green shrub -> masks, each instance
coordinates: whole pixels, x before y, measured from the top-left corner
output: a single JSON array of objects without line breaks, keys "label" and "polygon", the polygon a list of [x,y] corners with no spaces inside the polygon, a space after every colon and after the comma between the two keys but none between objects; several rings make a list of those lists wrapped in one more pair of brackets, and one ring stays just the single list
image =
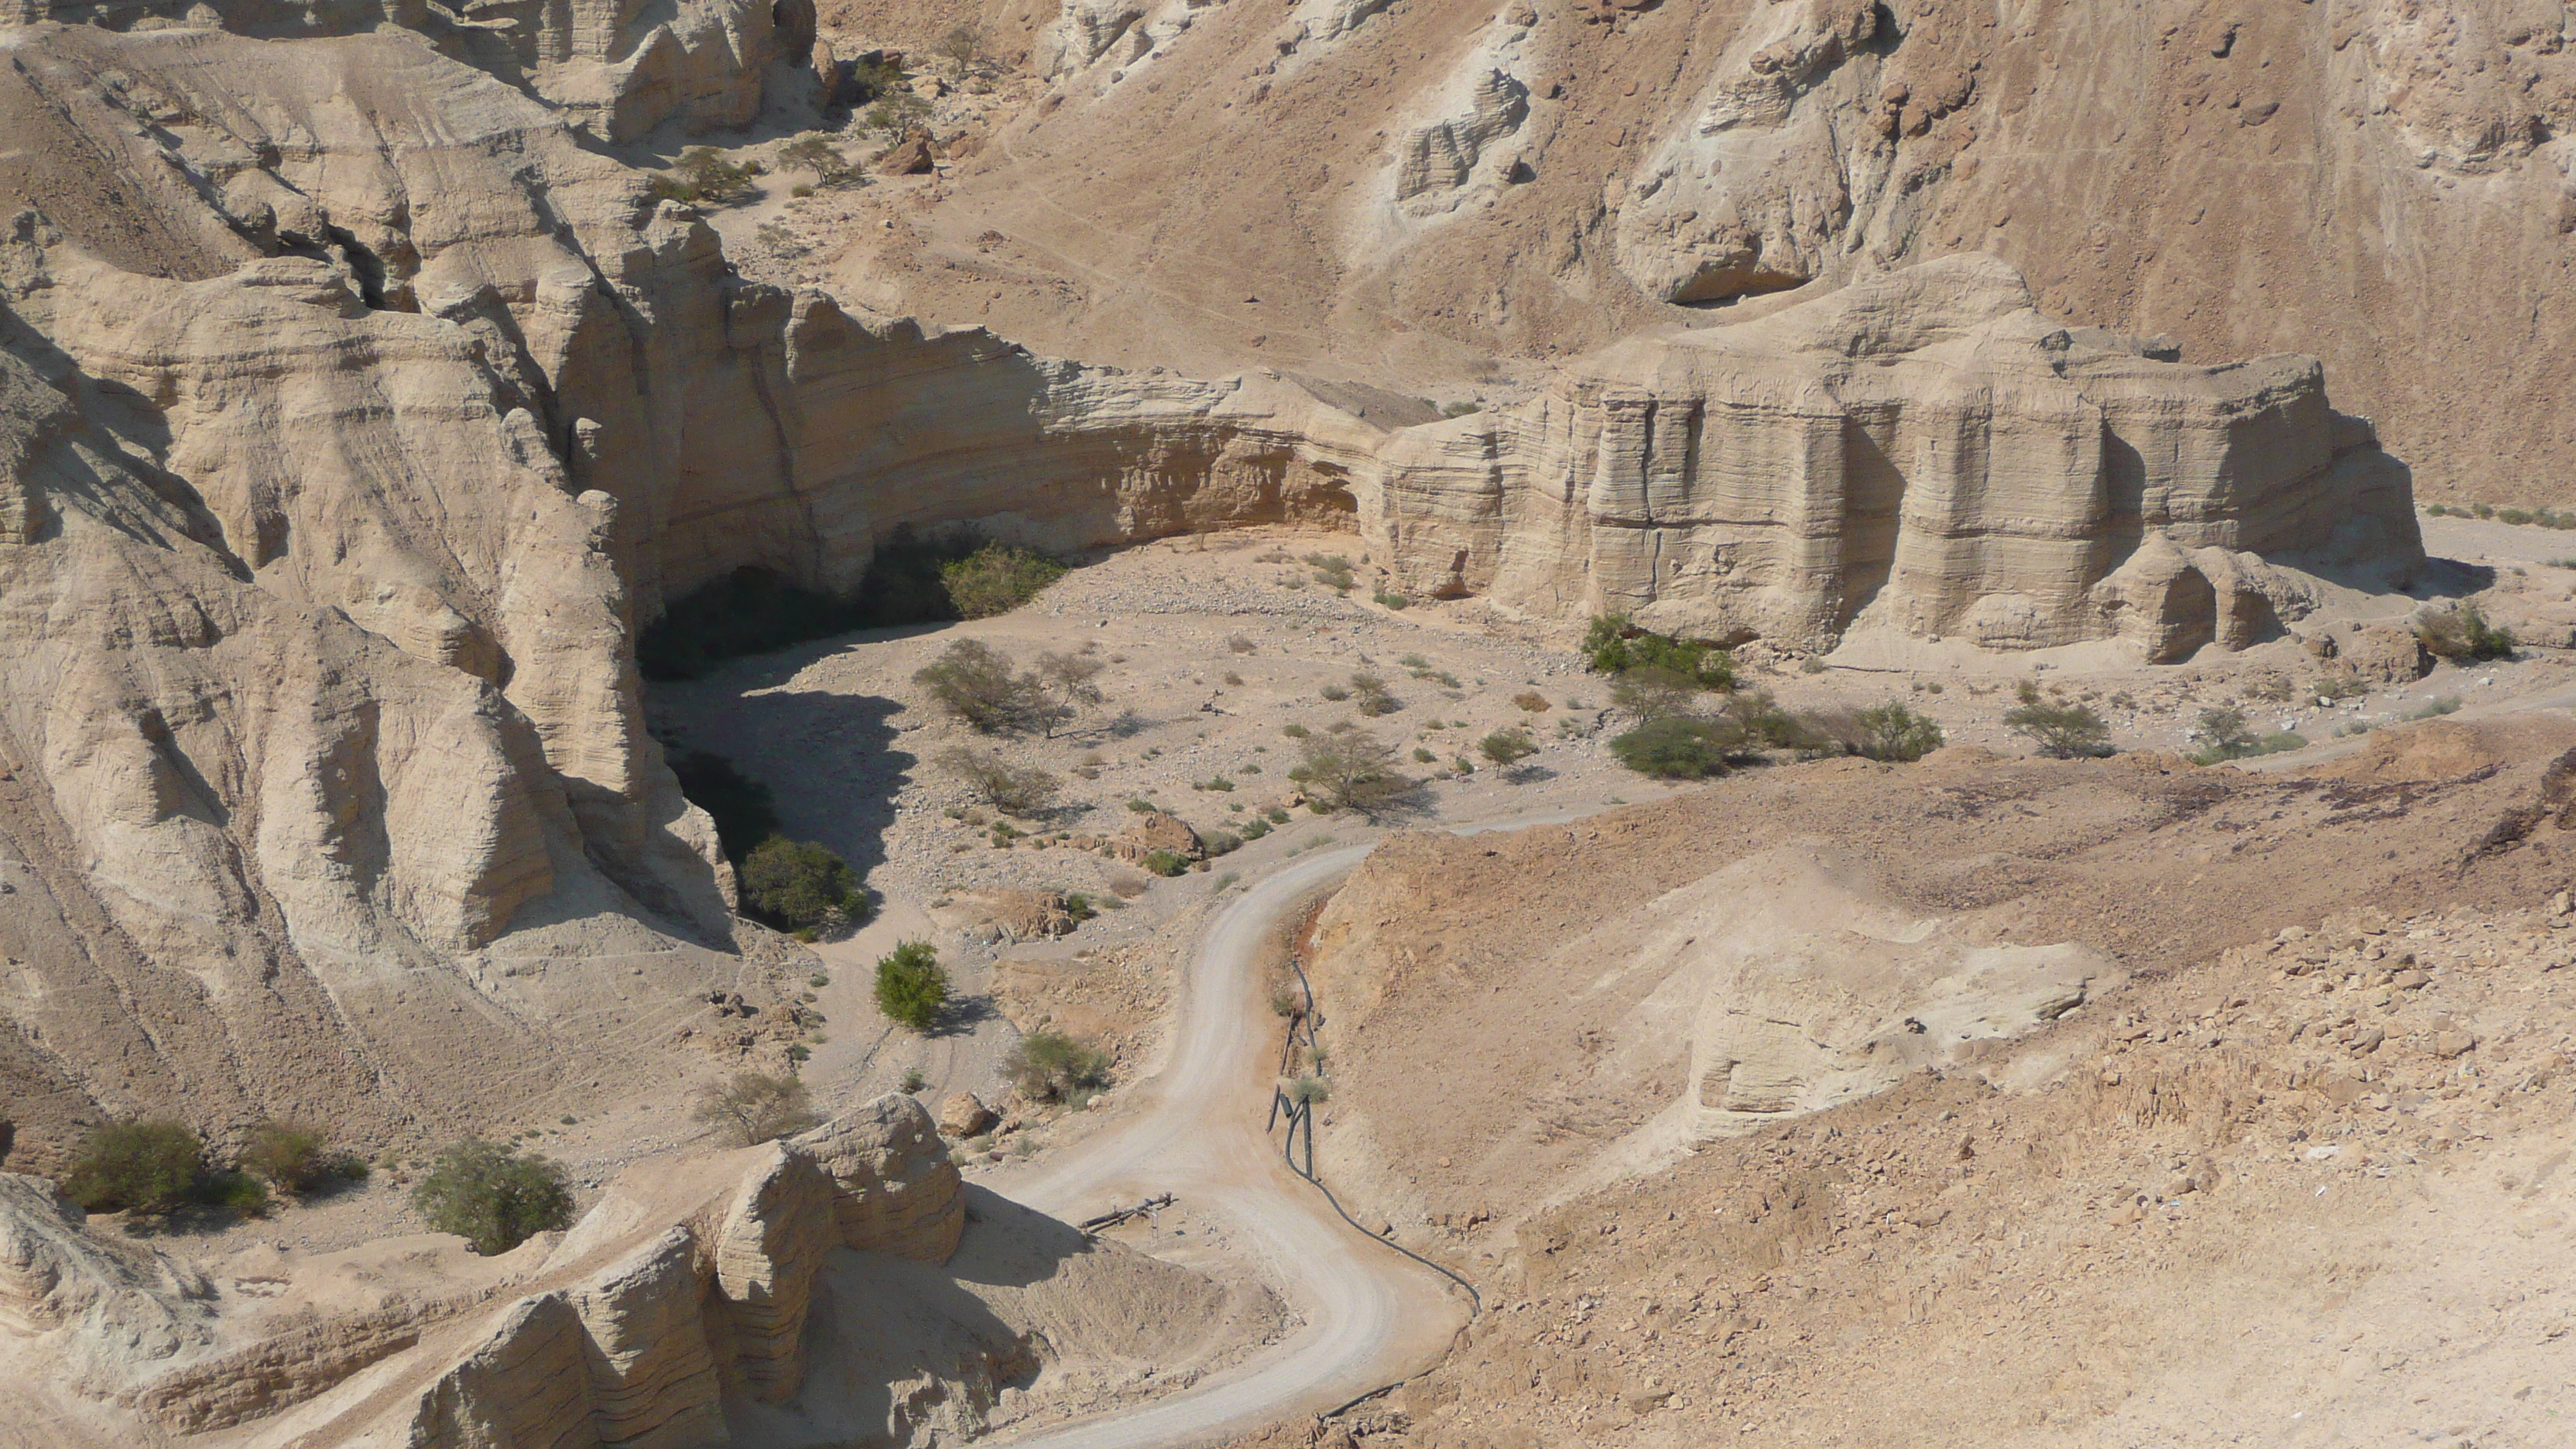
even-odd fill
[{"label": "green shrub", "polygon": [[1038,1101],[1055,1101],[1084,1096],[1109,1084],[1112,1061],[1106,1052],[1057,1031],[1041,1030],[1026,1037],[1004,1057],[1003,1072],[1023,1095]]},{"label": "green shrub", "polygon": [[978,619],[999,615],[1023,605],[1067,572],[1065,564],[1024,547],[994,543],[982,547],[966,557],[941,565],[940,576],[952,605],[963,619]]},{"label": "green shrub", "polygon": [[281,1192],[300,1194],[311,1192],[342,1175],[344,1160],[327,1154],[327,1135],[319,1129],[302,1123],[265,1121],[252,1128],[249,1140],[238,1166]]},{"label": "green shrub", "polygon": [[863,922],[872,912],[855,870],[825,845],[773,836],[751,851],[738,872],[739,891],[749,914],[785,931],[815,931]]},{"label": "green shrub", "polygon": [[739,1146],[755,1145],[806,1130],[820,1120],[812,1109],[809,1090],[799,1078],[745,1071],[701,1089],[692,1110],[692,1120],[716,1128]]},{"label": "green shrub", "polygon": [[982,733],[1026,733],[1040,730],[1048,734],[1073,717],[1074,709],[1054,697],[1045,679],[1035,672],[1015,672],[1011,658],[979,640],[963,639],[952,642],[932,663],[915,672],[913,678],[940,708]]},{"label": "green shrub", "polygon": [[274,1204],[270,1185],[251,1173],[236,1169],[209,1173],[200,1180],[194,1195],[199,1201],[225,1209],[246,1218],[264,1216]]},{"label": "green shrub", "polygon": [[1360,715],[1374,717],[1393,713],[1401,707],[1388,690],[1382,677],[1366,673],[1354,673],[1350,678],[1354,707]]},{"label": "green shrub", "polygon": [[1827,741],[1811,722],[1780,707],[1768,691],[1754,690],[1731,694],[1721,707],[1720,718],[1734,726],[1744,744],[1755,747],[1809,750],[1825,747]]},{"label": "green shrub", "polygon": [[1060,781],[1053,774],[1037,766],[1014,767],[991,752],[959,746],[943,750],[935,760],[945,770],[958,777],[989,804],[1015,815],[1026,816],[1045,808],[1060,791]]},{"label": "green shrub", "polygon": [[2232,706],[2203,710],[2196,727],[2205,747],[2195,758],[2205,763],[2237,758],[2253,753],[2258,745],[2258,736],[2248,725],[2242,711]]},{"label": "green shrub", "polygon": [[1946,739],[1938,723],[1926,716],[1915,713],[1900,702],[1892,701],[1882,705],[1850,712],[1843,727],[1828,726],[1828,731],[1853,754],[1878,761],[1913,762],[1942,747]]},{"label": "green shrub", "polygon": [[1218,830],[1205,837],[1203,843],[1205,854],[1212,859],[1228,855],[1241,848],[1243,841],[1242,837],[1230,831]]},{"label": "green shrub", "polygon": [[84,1208],[95,1211],[125,1210],[150,1215],[166,1214],[185,1204],[196,1190],[205,1168],[202,1144],[193,1130],[178,1122],[164,1119],[108,1123],[90,1131],[63,1185],[65,1194]]},{"label": "green shrub", "polygon": [[1067,892],[1063,894],[1064,908],[1069,918],[1077,923],[1093,919],[1099,912],[1089,896],[1081,892]]},{"label": "green shrub", "polygon": [[1140,864],[1145,870],[1162,877],[1175,877],[1183,873],[1188,867],[1189,861],[1184,857],[1168,850],[1155,850],[1144,857]]},{"label": "green shrub", "polygon": [[901,941],[894,951],[876,963],[875,1003],[888,1018],[916,1032],[927,1033],[935,1023],[948,997],[948,979],[937,959],[935,948],[927,941]]},{"label": "green shrub", "polygon": [[738,868],[756,847],[776,834],[780,825],[770,788],[741,774],[726,757],[702,750],[687,750],[672,758],[670,764],[685,798],[707,812],[713,821],[724,853]]},{"label": "green shrub", "polygon": [[2096,757],[2112,753],[2107,722],[2091,708],[2082,705],[2028,702],[2006,713],[2004,724],[2038,744],[2043,753],[2056,758]]},{"label": "green shrub", "polygon": [[1373,601],[1384,608],[1399,611],[1409,608],[1411,601],[1408,597],[1401,594],[1380,590],[1373,595]]},{"label": "green shrub", "polygon": [[1676,714],[1649,719],[1608,742],[1613,755],[1626,767],[1643,774],[1665,779],[1696,779],[1723,773],[1743,742],[1742,733],[1730,724],[1696,715]]},{"label": "green shrub", "polygon": [[839,186],[863,179],[842,154],[819,134],[808,133],[780,148],[775,157],[781,164],[812,172],[823,186]]},{"label": "green shrub", "polygon": [[2438,657],[2456,664],[2513,658],[2517,642],[2510,630],[2490,625],[2477,605],[2472,602],[2451,610],[2428,614],[2416,620],[2415,632],[2427,651]]},{"label": "green shrub", "polygon": [[905,75],[899,65],[882,59],[862,59],[851,64],[843,83],[848,104],[854,107],[865,106],[905,84]]},{"label": "green shrub", "polygon": [[1325,811],[1356,809],[1365,814],[1391,805],[1418,789],[1417,783],[1395,772],[1394,748],[1362,729],[1339,729],[1301,739],[1299,763],[1288,774],[1304,787],[1311,803]]},{"label": "green shrub", "polygon": [[1702,689],[1725,690],[1735,687],[1734,659],[1727,651],[1710,642],[1682,640],[1638,628],[1624,615],[1598,616],[1592,621],[1583,646],[1588,668],[1595,672],[1619,676],[1638,668],[1660,668],[1689,679]]},{"label": "green shrub", "polygon": [[1661,666],[1641,664],[1620,673],[1610,687],[1612,706],[1632,716],[1640,723],[1691,712],[1700,689],[1692,677]]},{"label": "green shrub", "polygon": [[750,168],[729,163],[711,146],[688,147],[670,168],[652,177],[647,184],[648,198],[657,201],[666,199],[694,205],[728,206],[749,200],[757,193],[751,179],[759,173]]},{"label": "green shrub", "polygon": [[1515,728],[1488,733],[1478,744],[1478,752],[1490,763],[1508,770],[1537,751],[1538,747],[1524,728]]},{"label": "green shrub", "polygon": [[563,1169],[544,1156],[469,1138],[445,1149],[411,1193],[412,1204],[434,1230],[465,1237],[478,1254],[489,1256],[507,1252],[538,1232],[564,1229],[571,1220],[572,1195]]},{"label": "green shrub", "polygon": [[1269,820],[1262,816],[1256,815],[1245,822],[1240,831],[1241,838],[1245,841],[1255,841],[1264,837],[1274,828]]}]

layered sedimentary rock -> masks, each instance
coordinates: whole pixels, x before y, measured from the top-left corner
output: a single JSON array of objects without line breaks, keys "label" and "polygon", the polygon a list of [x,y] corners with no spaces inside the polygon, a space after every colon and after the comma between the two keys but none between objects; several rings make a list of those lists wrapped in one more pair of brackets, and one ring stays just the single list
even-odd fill
[{"label": "layered sedimentary rock", "polygon": [[[1645,336],[1581,361],[1529,402],[1390,433],[1278,375],[1196,379],[1045,359],[980,331],[941,331],[740,278],[703,217],[648,196],[641,175],[578,142],[564,113],[396,27],[314,40],[33,25],[7,30],[0,118],[25,144],[0,161],[0,194],[20,207],[0,241],[8,466],[0,496],[0,826],[28,884],[0,900],[0,1056],[34,1163],[55,1160],[85,1114],[176,1106],[217,1135],[262,1115],[322,1115],[359,1141],[477,1121],[538,1090],[579,1092],[553,1023],[573,1006],[634,1014],[728,971],[727,873],[643,729],[631,636],[673,596],[748,564],[845,591],[895,529],[957,523],[1056,550],[1287,519],[1356,529],[1410,590],[1476,593],[1543,618],[1623,609],[1656,626],[1822,648],[1856,625],[2019,647],[2116,636],[2156,658],[2257,638],[2302,602],[2289,562],[2401,572],[2418,558],[2401,470],[2327,405],[2317,365],[2292,358],[2207,368],[2040,317],[2006,268],[1972,258],[1891,275],[1766,320]],[[668,1038],[613,1033],[588,1051],[647,1054]],[[629,1001],[625,951],[653,961],[646,997]]]},{"label": "layered sedimentary rock", "polygon": [[[819,1271],[835,1249],[890,1253],[935,1265],[957,1247],[966,1203],[956,1172],[924,1109],[910,1098],[886,1098],[818,1131],[816,1140],[845,1145],[838,1176],[804,1146],[777,1143],[711,1158],[667,1159],[630,1169],[559,1243],[541,1239],[442,1297],[385,1296],[389,1306],[328,1316],[305,1307],[265,1314],[236,1300],[227,1320],[211,1282],[160,1253],[113,1246],[82,1231],[82,1216],[36,1179],[0,1174],[0,1360],[13,1371],[63,1371],[67,1403],[110,1401],[180,1433],[258,1423],[249,1442],[512,1446],[565,1443],[712,1445],[728,1442],[726,1401],[793,1402],[805,1373],[805,1332]],[[383,1284],[383,1266],[371,1259],[348,1276]],[[0,1408],[31,1411],[35,1398],[0,1393]],[[357,1372],[374,1369],[360,1392],[338,1391]],[[266,1293],[292,1291],[285,1278],[263,1278]]]},{"label": "layered sedimentary rock", "polygon": [[418,0],[18,0],[0,24],[52,21],[117,29],[221,28],[238,34],[285,39],[354,35],[389,25],[421,32],[448,54],[514,83],[523,81],[604,140],[623,142],[643,137],[667,124],[685,134],[748,126],[769,105],[817,102],[827,81],[811,69],[816,37],[812,0],[682,0],[678,4],[648,5],[636,0],[479,0],[447,7]]},{"label": "layered sedimentary rock", "polygon": [[2314,360],[2286,356],[2211,367],[2164,360],[2157,345],[2060,325],[2036,312],[2017,272],[1989,258],[1963,256],[1874,279],[1753,323],[1640,338],[1581,361],[1544,399],[1494,416],[1417,429],[1382,450],[1383,506],[1363,523],[1417,590],[1483,593],[1538,614],[1624,611],[1661,630],[1827,647],[1856,624],[2015,649],[2121,637],[2161,662],[2215,641],[2234,649],[2276,634],[2310,604],[2309,584],[2276,563],[2401,579],[2423,559],[2406,470],[2378,449],[2367,422],[2335,413]]}]

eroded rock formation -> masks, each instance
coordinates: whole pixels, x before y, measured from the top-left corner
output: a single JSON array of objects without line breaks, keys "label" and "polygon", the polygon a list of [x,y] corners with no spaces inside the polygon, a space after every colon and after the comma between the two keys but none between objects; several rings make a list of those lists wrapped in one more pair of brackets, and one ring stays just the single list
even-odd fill
[{"label": "eroded rock formation", "polygon": [[2312,584],[2284,563],[2400,579],[2423,559],[2406,470],[2378,449],[2368,424],[2333,411],[2315,360],[2285,356],[2211,367],[2168,361],[2153,344],[2058,324],[2036,311],[2018,273],[1991,258],[1963,256],[1875,279],[1755,322],[1641,338],[1582,361],[1542,400],[1497,414],[1411,430],[1382,450],[1383,504],[1363,524],[1420,591],[1482,593],[1537,614],[1625,611],[1656,628],[1713,638],[1767,637],[1817,648],[1865,625],[2014,649],[2120,637],[2153,661],[2173,660],[2213,641],[2234,649],[2270,637],[2313,605]]},{"label": "eroded rock formation", "polygon": [[[845,591],[895,528],[958,522],[1058,550],[1282,519],[1355,528],[1413,590],[1478,593],[1542,618],[1622,608],[1657,626],[1822,648],[1856,626],[2022,647],[2116,636],[2154,659],[2258,638],[2304,603],[2295,564],[2404,571],[2417,557],[2402,471],[2327,404],[2316,364],[2291,358],[2212,368],[2043,318],[2008,268],[1969,258],[1891,275],[1768,319],[1643,336],[1578,362],[1539,398],[1468,418],[1389,431],[1276,374],[1199,379],[1050,360],[979,331],[943,331],[740,278],[705,221],[575,138],[565,112],[448,56],[413,28],[282,41],[195,30],[36,26],[11,29],[0,116],[25,143],[0,163],[0,186],[24,203],[0,243],[9,468],[1,495],[0,826],[33,887],[0,899],[0,1054],[32,1165],[55,1160],[85,1114],[175,1104],[216,1136],[262,1115],[324,1114],[359,1141],[473,1122],[532,1090],[589,1091],[550,1043],[566,1003],[608,1010],[617,1027],[583,1051],[646,1068],[671,1038],[640,1025],[656,992],[685,996],[729,980],[729,873],[642,727],[632,632],[676,595],[748,564]],[[1423,145],[1490,180],[1482,120]],[[1460,72],[1475,114],[1508,119],[1520,103],[1483,68]]]}]

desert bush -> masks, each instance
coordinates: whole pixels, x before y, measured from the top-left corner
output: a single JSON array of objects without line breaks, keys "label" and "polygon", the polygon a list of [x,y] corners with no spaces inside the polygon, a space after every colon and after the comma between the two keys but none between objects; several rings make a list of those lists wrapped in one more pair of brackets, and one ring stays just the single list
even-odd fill
[{"label": "desert bush", "polygon": [[744,1071],[701,1089],[692,1108],[692,1120],[717,1129],[739,1146],[755,1145],[806,1130],[821,1120],[812,1108],[808,1087],[799,1078]]},{"label": "desert bush", "polygon": [[1478,743],[1478,752],[1490,763],[1508,770],[1537,751],[1538,747],[1525,730],[1517,727],[1488,733]]},{"label": "desert bush", "polygon": [[352,1156],[328,1152],[328,1133],[309,1124],[271,1120],[254,1125],[238,1166],[283,1193],[306,1194],[352,1176],[364,1176],[364,1164]]},{"label": "desert bush", "polygon": [[2008,727],[2034,741],[2046,755],[2062,759],[2103,756],[2112,753],[2107,722],[2090,707],[2078,704],[2048,704],[2034,700],[2007,712],[2003,718]]},{"label": "desert bush", "polygon": [[1550,708],[1550,702],[1541,694],[1534,690],[1528,690],[1514,696],[1512,703],[1522,710],[1533,713],[1544,712]]},{"label": "desert bush", "polygon": [[1351,699],[1351,690],[1339,684],[1328,684],[1320,687],[1319,692],[1322,698],[1329,702],[1339,703]]},{"label": "desert bush", "polygon": [[900,1082],[901,1090],[907,1094],[916,1094],[924,1090],[928,1083],[927,1075],[918,1067],[907,1067],[903,1073]]},{"label": "desert bush", "polygon": [[755,847],[777,833],[780,824],[769,787],[741,774],[726,757],[703,750],[688,750],[671,758],[670,764],[685,798],[707,812],[715,826],[723,853],[739,867]]},{"label": "desert bush", "polygon": [[1768,691],[1754,690],[1731,694],[1720,708],[1719,718],[1734,727],[1745,747],[1812,750],[1822,747],[1828,742],[1812,723],[1782,708]]},{"label": "desert bush", "polygon": [[2490,625],[2477,605],[2471,602],[2456,609],[2426,614],[2415,622],[2415,633],[2427,651],[2454,664],[2512,658],[2518,641],[2508,629]]},{"label": "desert bush", "polygon": [[1609,747],[1621,764],[1642,774],[1665,779],[1697,779],[1723,773],[1744,742],[1741,732],[1731,723],[1691,714],[1669,714],[1645,720],[1635,728],[1610,740]]},{"label": "desert bush", "polygon": [[1401,611],[1410,607],[1411,599],[1403,594],[1382,590],[1373,593],[1373,602],[1391,610]]},{"label": "desert bush", "polygon": [[1624,615],[1597,616],[1591,624],[1583,646],[1588,668],[1595,672],[1619,676],[1638,668],[1666,669],[1693,682],[1698,688],[1722,690],[1733,688],[1735,680],[1732,655],[1707,641],[1687,641],[1638,628]]},{"label": "desert bush", "polygon": [[1395,748],[1366,731],[1354,728],[1310,735],[1300,741],[1300,761],[1288,774],[1304,787],[1310,799],[1328,810],[1355,809],[1365,814],[1392,804],[1417,788],[1415,782],[1395,772]]},{"label": "desert bush", "polygon": [[856,871],[827,846],[772,836],[748,853],[738,873],[740,895],[751,915],[785,931],[816,931],[863,922],[872,912]]},{"label": "desert bush", "polygon": [[1065,564],[1019,545],[987,544],[965,557],[941,564],[940,576],[951,604],[961,619],[980,619],[1005,613],[1026,603],[1068,571]]},{"label": "desert bush", "polygon": [[1230,831],[1217,830],[1203,838],[1203,847],[1206,854],[1211,859],[1228,855],[1241,848],[1244,842],[1242,837]]},{"label": "desert bush", "polygon": [[2205,746],[2204,752],[2218,759],[2231,759],[2251,752],[2258,741],[2258,735],[2249,727],[2242,710],[2232,707],[2220,707],[2202,711],[2196,724]]},{"label": "desert bush", "polygon": [[940,708],[982,733],[1050,732],[1073,716],[1072,708],[1053,697],[1046,681],[1036,672],[1015,672],[1011,658],[979,640],[962,639],[951,643],[932,663],[915,672],[913,678]]},{"label": "desert bush", "polygon": [[1281,1083],[1280,1092],[1293,1104],[1303,1107],[1321,1106],[1330,1100],[1332,1092],[1329,1080],[1320,1076],[1306,1075]]},{"label": "desert bush", "polygon": [[861,179],[860,174],[837,149],[818,134],[808,133],[780,148],[776,155],[780,164],[812,172],[823,186],[841,186]]},{"label": "desert bush", "polygon": [[860,122],[864,129],[894,133],[898,137],[929,117],[932,112],[930,101],[908,88],[892,88],[884,91],[861,115]]},{"label": "desert bush", "polygon": [[1105,697],[1095,682],[1105,667],[1101,662],[1081,655],[1047,651],[1039,655],[1036,667],[1038,676],[1061,703],[1075,712],[1101,704]]},{"label": "desert bush", "polygon": [[1334,589],[1339,594],[1347,595],[1357,584],[1350,559],[1340,555],[1309,554],[1302,560],[1315,569],[1314,579]]},{"label": "desert bush", "polygon": [[759,172],[728,162],[712,146],[687,147],[670,168],[652,177],[647,184],[647,196],[654,201],[671,200],[690,205],[728,206],[749,200],[757,193],[751,181]]},{"label": "desert bush", "polygon": [[1621,672],[1612,683],[1610,693],[1612,706],[1642,723],[1689,712],[1694,706],[1700,687],[1688,676],[1660,666],[1640,665]]},{"label": "desert bush", "polygon": [[1256,651],[1256,646],[1253,640],[1242,634],[1230,635],[1227,642],[1230,651],[1239,655],[1247,655]]},{"label": "desert bush", "polygon": [[63,1185],[65,1194],[83,1207],[94,1211],[124,1210],[151,1215],[166,1214],[185,1204],[196,1192],[205,1171],[202,1143],[192,1130],[175,1120],[109,1122],[90,1131]]},{"label": "desert bush", "polygon": [[1879,761],[1913,762],[1942,747],[1945,737],[1938,723],[1894,700],[1879,706],[1852,711],[1820,722],[1823,730],[1852,754]]},{"label": "desert bush", "polygon": [[942,751],[936,758],[937,765],[958,778],[990,805],[1015,815],[1027,816],[1046,807],[1060,791],[1060,781],[1052,773],[1035,766],[1014,767],[992,752],[959,745]]},{"label": "desert bush", "polygon": [[931,943],[919,940],[902,942],[876,965],[875,1003],[886,1017],[918,1033],[927,1033],[935,1023],[948,997],[948,980]]},{"label": "desert bush", "polygon": [[1395,712],[1401,706],[1389,692],[1382,677],[1367,673],[1354,673],[1350,678],[1355,711],[1364,716],[1377,717]]},{"label": "desert bush", "polygon": [[1056,1101],[1082,1097],[1109,1084],[1112,1061],[1107,1053],[1061,1032],[1041,1030],[1027,1036],[1010,1050],[1003,1061],[1003,1071],[1022,1095],[1037,1101]]},{"label": "desert bush", "polygon": [[538,1232],[565,1228],[570,1222],[573,1200],[564,1170],[544,1156],[469,1138],[443,1150],[410,1195],[413,1205],[434,1230],[465,1237],[478,1254],[489,1256],[507,1252]]},{"label": "desert bush", "polygon": [[1171,851],[1158,849],[1147,854],[1139,863],[1145,870],[1162,877],[1175,877],[1187,870],[1189,862],[1185,857]]}]

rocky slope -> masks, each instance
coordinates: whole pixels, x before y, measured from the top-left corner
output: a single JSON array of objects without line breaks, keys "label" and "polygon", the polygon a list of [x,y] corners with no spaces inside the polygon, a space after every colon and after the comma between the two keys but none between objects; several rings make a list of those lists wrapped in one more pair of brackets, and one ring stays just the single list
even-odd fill
[{"label": "rocky slope", "polygon": [[2294,776],[1942,759],[1864,783],[1851,765],[1726,786],[1578,826],[1473,838],[1415,836],[1387,843],[1318,918],[1310,960],[1337,1087],[1316,1160],[1358,1213],[1476,1278],[1487,1310],[1439,1369],[1336,1422],[1286,1426],[1255,1443],[1353,1446],[1691,1444],[1744,1434],[2042,1445],[2128,1440],[2221,1445],[2261,1424],[2271,1442],[2546,1443],[2570,1408],[2563,1293],[2534,1292],[2576,1254],[2561,1133],[2576,1042],[2570,1030],[2569,727],[2556,721],[2395,730],[2348,759]]},{"label": "rocky slope", "polygon": [[[1957,0],[1719,0],[1543,6],[1475,0],[1300,4],[1072,3],[1029,40],[1027,5],[997,0],[980,7],[995,48],[1040,78],[960,113],[942,130],[955,164],[882,207],[890,229],[833,237],[839,284],[883,307],[985,325],[1049,350],[1217,373],[1258,362],[1462,397],[1650,326],[1714,322],[1748,299],[1963,252],[1989,252],[2024,270],[2049,315],[2174,339],[2194,361],[2292,349],[2321,357],[2345,409],[2371,418],[2437,497],[2556,502],[2575,437],[2552,402],[2569,377],[2576,20],[2561,0],[2322,0],[2302,4],[2089,0],[2007,7]],[[901,0],[826,6],[826,23],[873,39],[925,33]]]},{"label": "rocky slope", "polygon": [[[256,1251],[210,1266],[84,1231],[80,1216],[35,1179],[0,1174],[0,1360],[9,1366],[0,1444],[41,1420],[71,1445],[118,1444],[158,1432],[229,1444],[537,1445],[569,1442],[710,1445],[817,1434],[877,1443],[930,1443],[1050,1411],[1063,1380],[1181,1373],[1266,1328],[1271,1307],[965,1188],[927,1112],[910,1097],[887,1097],[796,1139],[714,1156],[653,1160],[628,1169],[577,1224],[487,1261],[434,1234],[309,1258]],[[1118,1301],[1152,1310],[1120,1323],[1085,1307]]]}]

